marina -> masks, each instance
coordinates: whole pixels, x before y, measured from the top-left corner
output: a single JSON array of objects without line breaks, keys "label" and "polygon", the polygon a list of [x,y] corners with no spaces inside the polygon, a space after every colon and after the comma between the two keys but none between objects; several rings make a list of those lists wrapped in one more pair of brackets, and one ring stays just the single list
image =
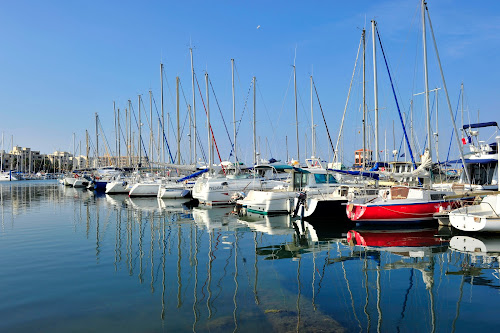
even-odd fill
[{"label": "marina", "polygon": [[454,231],[438,229],[437,224],[411,228],[406,227],[383,229],[360,227],[335,218],[312,222],[291,219],[289,215],[266,216],[257,213],[241,217],[234,213],[233,207],[189,207],[188,201],[151,198],[133,198],[122,195],[111,196],[78,188],[67,187],[50,180],[0,183],[1,224],[0,247],[2,253],[0,278],[2,299],[0,328],[1,332],[42,331],[60,332],[117,331],[127,332],[146,331],[254,331],[258,329],[278,332],[299,331],[404,331],[410,329],[418,331],[454,332],[472,330],[480,322],[482,328],[494,330],[500,322],[492,314],[499,303],[499,236],[455,235]]},{"label": "marina", "polygon": [[[500,30],[495,24],[500,4],[449,3],[423,0],[374,2],[363,0],[359,3],[251,3],[195,2],[192,6],[168,2],[100,4],[98,9],[50,0],[44,6],[34,2],[26,8],[17,3],[5,4],[0,18],[11,32],[0,35],[0,41],[8,50],[0,61],[2,113],[0,152],[0,300],[0,332],[408,332],[461,332],[494,330],[500,323],[494,312],[500,304],[500,129],[494,89],[498,75],[493,55],[500,46]],[[22,59],[35,50],[35,63]]]}]

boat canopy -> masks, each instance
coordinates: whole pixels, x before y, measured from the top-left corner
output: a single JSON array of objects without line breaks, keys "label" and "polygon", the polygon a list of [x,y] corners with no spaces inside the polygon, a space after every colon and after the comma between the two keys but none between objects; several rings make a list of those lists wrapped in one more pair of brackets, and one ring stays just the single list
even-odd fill
[{"label": "boat canopy", "polygon": [[257,169],[269,169],[273,168],[278,171],[284,171],[293,169],[295,168],[291,166],[286,164],[278,163],[272,163],[268,164],[263,164],[257,165],[252,168]]},{"label": "boat canopy", "polygon": [[351,171],[334,169],[329,169],[327,170],[332,171],[344,174],[359,176],[367,177],[372,178],[376,180],[379,180],[379,174],[374,172],[355,171]]},{"label": "boat canopy", "polygon": [[498,127],[498,126],[497,122],[486,122],[482,123],[478,123],[462,125],[464,130],[468,128],[478,128],[494,126],[494,127]]},{"label": "boat canopy", "polygon": [[[498,162],[498,160],[496,159],[465,159],[465,163],[468,164],[485,164],[494,162]],[[459,159],[458,159],[456,160],[455,160],[444,162],[442,163],[461,163],[463,162]]]},{"label": "boat canopy", "polygon": [[194,178],[208,171],[210,169],[206,168],[189,175],[177,180],[177,182],[180,182]]}]

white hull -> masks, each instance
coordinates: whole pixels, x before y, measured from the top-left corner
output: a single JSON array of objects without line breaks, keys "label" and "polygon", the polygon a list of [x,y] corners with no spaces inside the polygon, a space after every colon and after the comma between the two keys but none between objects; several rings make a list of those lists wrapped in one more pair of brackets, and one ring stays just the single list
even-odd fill
[{"label": "white hull", "polygon": [[474,232],[500,232],[500,195],[489,195],[484,198],[481,204],[459,208],[450,212],[449,216],[450,224],[455,228],[463,231]]},{"label": "white hull", "polygon": [[184,190],[184,188],[162,188],[160,187],[158,192],[157,194],[158,198],[167,199],[175,199],[182,198],[182,194]]},{"label": "white hull", "polygon": [[130,190],[131,186],[128,182],[124,180],[119,180],[121,181],[116,181],[110,182],[106,185],[106,189],[105,193],[108,194],[128,194]]},{"label": "white hull", "polygon": [[65,177],[64,180],[64,185],[67,186],[73,186],[74,182],[75,182],[76,178],[72,177]]},{"label": "white hull", "polygon": [[265,180],[264,178],[202,178],[197,180],[193,188],[193,198],[198,200],[201,204],[212,205],[226,205],[232,203],[232,195],[238,192],[247,192],[251,190],[269,190],[282,183],[281,181]]},{"label": "white hull", "polygon": [[160,183],[135,183],[131,188],[129,192],[129,196],[131,197],[136,196],[152,196],[157,197],[160,185]]},{"label": "white hull", "polygon": [[191,189],[193,184],[193,183],[189,184],[185,186],[185,185],[181,183],[177,183],[171,182],[173,183],[162,185],[160,186],[157,194],[158,198],[167,199],[178,199],[183,198],[182,193],[187,189]]},{"label": "white hull", "polygon": [[237,204],[240,205],[249,212],[253,212],[261,214],[268,214],[289,213],[291,208],[291,203],[297,192],[287,191],[267,191],[251,190],[245,198],[237,201]]},{"label": "white hull", "polygon": [[17,181],[18,179],[13,175],[11,175],[7,172],[1,172],[0,175],[0,181]]}]

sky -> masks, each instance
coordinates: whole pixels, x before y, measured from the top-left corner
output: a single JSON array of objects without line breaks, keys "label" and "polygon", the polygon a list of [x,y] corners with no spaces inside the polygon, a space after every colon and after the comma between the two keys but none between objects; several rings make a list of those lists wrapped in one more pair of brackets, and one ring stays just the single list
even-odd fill
[{"label": "sky", "polygon": [[[235,60],[236,123],[238,127],[237,150],[240,159],[251,165],[253,150],[253,96],[252,77],[256,77],[256,118],[257,148],[262,158],[297,158],[293,65],[296,69],[300,160],[312,154],[311,131],[311,74],[316,88],[312,103],[316,137],[316,155],[330,162],[332,151],[325,124],[335,147],[345,108],[346,114],[339,149],[345,164],[353,164],[354,150],[362,148],[362,63],[360,54],[353,74],[362,29],[366,26],[366,97],[369,148],[374,149],[374,100],[371,19],[376,21],[403,118],[409,118],[411,101],[413,97],[413,126],[418,156],[425,145],[425,104],[423,95],[412,96],[424,90],[420,0],[296,1],[49,1],[0,1],[0,131],[4,136],[4,148],[9,151],[12,144],[50,153],[60,150],[73,152],[73,134],[78,152],[84,153],[86,129],[95,145],[95,112],[99,115],[104,134],[100,138],[100,150],[105,136],[111,151],[115,149],[114,105],[123,113],[130,99],[137,118],[138,96],[142,96],[141,116],[143,141],[149,146],[149,90],[154,97],[154,138],[157,142],[157,114],[160,110],[160,63],[164,63],[164,112],[171,120],[166,134],[173,156],[176,152],[176,76],[180,81],[181,153],[185,162],[189,160],[187,105],[192,103],[190,47],[193,51],[195,74],[199,85],[196,89],[196,114],[199,139],[206,156],[207,136],[205,109],[206,97],[205,72],[211,81],[209,105],[213,130],[222,161],[229,157],[233,133],[231,59]],[[453,113],[458,109],[457,125],[461,127],[460,84],[464,84],[464,122],[497,121],[499,117],[497,95],[500,70],[496,59],[500,46],[500,1],[429,0],[428,5]],[[402,154],[402,129],[381,48],[376,45],[379,100],[379,150],[382,157],[396,149]],[[438,152],[442,161],[447,153],[451,136],[451,118],[437,62],[431,33],[427,25],[429,89],[440,88],[437,100],[434,93],[430,95],[430,104],[433,109],[432,132],[439,132]],[[496,134],[485,131],[485,141],[493,141]],[[353,77],[349,101],[345,107],[351,81]],[[455,143],[450,152],[457,158]],[[438,107],[438,126],[435,117],[436,102]],[[138,132],[136,125],[133,130],[135,139]]]}]

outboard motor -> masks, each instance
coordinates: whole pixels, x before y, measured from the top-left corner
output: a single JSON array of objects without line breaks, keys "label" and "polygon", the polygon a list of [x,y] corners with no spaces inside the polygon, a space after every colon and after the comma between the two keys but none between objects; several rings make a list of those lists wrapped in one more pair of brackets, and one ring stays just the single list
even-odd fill
[{"label": "outboard motor", "polygon": [[300,206],[303,206],[302,213],[303,216],[304,208],[305,208],[307,195],[306,192],[302,191],[300,192],[298,192],[296,196],[297,198],[297,203],[295,208],[292,214],[292,217],[296,217]]}]

